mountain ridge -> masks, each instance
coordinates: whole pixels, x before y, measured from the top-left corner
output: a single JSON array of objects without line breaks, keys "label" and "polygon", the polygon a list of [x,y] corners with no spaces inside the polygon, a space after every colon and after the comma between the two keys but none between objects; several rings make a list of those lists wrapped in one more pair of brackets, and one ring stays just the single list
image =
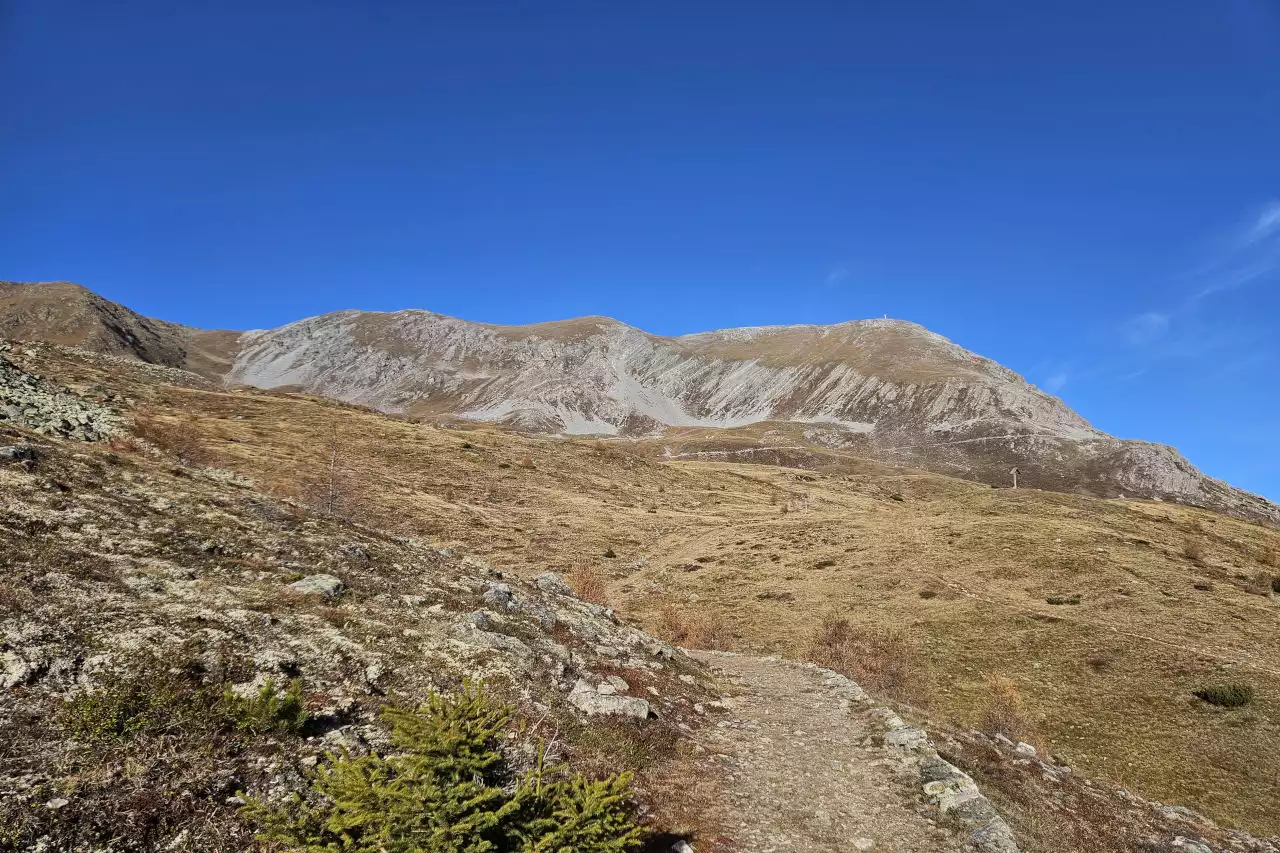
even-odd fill
[{"label": "mountain ridge", "polygon": [[75,284],[0,284],[0,336],[65,343],[184,368],[224,383],[303,391],[410,417],[485,422],[529,432],[628,438],[659,437],[674,429],[702,430],[702,447],[716,447],[730,436],[768,448],[799,427],[799,441],[806,445],[1008,486],[1017,467],[1020,485],[1107,497],[1136,497],[1174,501],[1280,524],[1280,506],[1205,475],[1172,448],[1151,442],[1115,438],[1097,429],[1058,398],[1027,382],[1015,372],[911,321],[875,318],[824,325],[803,324],[728,328],[664,338],[611,318],[593,316],[515,326],[471,322],[420,308],[378,313],[349,309],[301,319],[274,329],[209,332],[146,318]]}]

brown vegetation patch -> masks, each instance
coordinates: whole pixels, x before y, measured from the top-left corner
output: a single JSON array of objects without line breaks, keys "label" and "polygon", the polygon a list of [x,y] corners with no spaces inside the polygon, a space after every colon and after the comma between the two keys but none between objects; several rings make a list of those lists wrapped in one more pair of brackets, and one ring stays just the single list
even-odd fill
[{"label": "brown vegetation patch", "polygon": [[915,705],[926,705],[928,698],[927,681],[917,647],[909,635],[903,631],[863,625],[855,625],[848,619],[830,615],[823,619],[809,649],[808,658],[814,662],[850,677],[866,690]]}]

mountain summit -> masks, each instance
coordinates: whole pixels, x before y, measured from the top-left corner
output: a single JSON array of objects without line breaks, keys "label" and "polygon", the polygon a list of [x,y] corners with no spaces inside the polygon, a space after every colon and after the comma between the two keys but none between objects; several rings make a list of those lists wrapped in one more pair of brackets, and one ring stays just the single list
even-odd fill
[{"label": "mountain summit", "polygon": [[612,319],[597,316],[514,327],[474,323],[423,310],[388,312],[339,311],[260,332],[206,332],[143,317],[72,284],[0,284],[0,336],[69,344],[191,370],[228,383],[297,390],[416,417],[486,421],[537,433],[674,438],[690,453],[749,454],[784,446],[820,465],[834,454],[860,456],[1001,485],[1010,484],[1016,467],[1020,485],[1063,491],[1175,501],[1280,523],[1280,507],[1206,476],[1170,447],[1115,438],[1097,430],[1058,399],[1006,368],[914,323],[886,319],[858,320],[827,326],[803,325],[738,328],[674,337],[655,336]]}]

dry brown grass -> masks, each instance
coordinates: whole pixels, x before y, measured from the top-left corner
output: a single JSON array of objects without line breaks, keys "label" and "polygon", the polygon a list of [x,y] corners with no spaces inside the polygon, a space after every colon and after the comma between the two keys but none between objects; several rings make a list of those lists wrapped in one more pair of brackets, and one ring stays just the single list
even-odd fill
[{"label": "dry brown grass", "polygon": [[[1190,805],[1224,822],[1275,835],[1280,824],[1257,758],[1276,749],[1276,734],[1266,721],[1280,718],[1280,642],[1275,601],[1248,594],[1234,574],[1274,569],[1257,559],[1280,549],[1280,534],[1271,528],[1168,503],[1104,500],[1021,488],[1016,492],[827,453],[799,480],[798,469],[759,464],[759,455],[664,461],[663,447],[682,453],[735,448],[709,432],[648,442],[611,441],[605,454],[588,441],[547,442],[481,426],[465,433],[473,448],[461,448],[457,431],[420,426],[294,394],[161,388],[140,381],[122,391],[140,400],[167,395],[166,404],[193,414],[222,466],[266,483],[296,481],[337,419],[351,466],[369,480],[369,515],[379,527],[477,554],[505,571],[532,576],[556,565],[599,564],[606,547],[628,557],[613,566],[610,604],[661,634],[664,605],[696,599],[698,616],[731,623],[735,650],[804,656],[824,613],[835,608],[854,623],[922,638],[916,650],[927,671],[931,717],[973,727],[988,698],[977,672],[999,672],[1017,680],[1048,743],[1083,774],[1119,782],[1152,799]],[[1210,716],[1185,698],[1222,666],[1247,675],[1258,690],[1248,718]],[[527,456],[537,460],[538,476],[519,476],[495,463]],[[1204,547],[1207,568],[1194,567],[1181,552],[1188,537]],[[1044,599],[1067,590],[1082,596],[1080,606],[1048,608]],[[680,569],[700,554],[719,561],[693,571]],[[921,587],[939,591],[935,599],[920,598]]]},{"label": "dry brown grass", "polygon": [[812,661],[848,676],[868,691],[915,705],[927,705],[928,690],[922,662],[916,645],[905,632],[873,626],[855,625],[845,618],[829,615],[822,620],[808,653]]},{"label": "dry brown grass", "polygon": [[119,453],[138,453],[143,451],[143,444],[135,437],[131,435],[113,435],[108,442],[108,447],[113,451]]},{"label": "dry brown grass", "polygon": [[1272,576],[1265,572],[1256,572],[1246,577],[1243,581],[1243,587],[1245,591],[1253,595],[1263,596],[1267,596],[1273,591],[1273,580]]},{"label": "dry brown grass", "polygon": [[983,679],[986,695],[985,705],[981,719],[982,730],[989,735],[1001,735],[1015,742],[1022,742],[1034,746],[1042,755],[1047,752],[1044,739],[1031,719],[1021,690],[1013,679],[999,675],[987,674]]},{"label": "dry brown grass", "polygon": [[154,412],[140,412],[133,418],[133,435],[155,448],[173,457],[182,465],[199,465],[208,463],[210,454],[202,432],[193,417],[183,415],[176,417],[164,416]]},{"label": "dry brown grass", "polygon": [[1196,564],[1203,564],[1206,554],[1206,550],[1200,539],[1189,536],[1184,540],[1181,553],[1187,559]]},{"label": "dry brown grass", "polygon": [[688,648],[711,650],[727,650],[731,648],[733,641],[727,622],[717,614],[703,609],[694,610],[668,604],[662,609],[660,634],[665,638],[676,645]]},{"label": "dry brown grass", "polygon": [[571,571],[567,577],[567,581],[579,598],[594,603],[604,605],[608,604],[609,575],[599,568],[589,565],[582,565]]}]

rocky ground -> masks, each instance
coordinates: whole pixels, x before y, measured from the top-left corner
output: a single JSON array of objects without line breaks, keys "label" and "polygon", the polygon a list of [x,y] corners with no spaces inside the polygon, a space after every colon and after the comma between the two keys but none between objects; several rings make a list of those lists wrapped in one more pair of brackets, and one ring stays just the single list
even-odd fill
[{"label": "rocky ground", "polygon": [[37,374],[24,370],[4,356],[13,350],[10,344],[0,341],[0,422],[30,429],[42,435],[65,437],[86,441],[98,441],[115,432],[119,425],[119,420],[107,405],[116,396],[102,388],[97,389],[96,398],[74,394],[49,382]]}]

